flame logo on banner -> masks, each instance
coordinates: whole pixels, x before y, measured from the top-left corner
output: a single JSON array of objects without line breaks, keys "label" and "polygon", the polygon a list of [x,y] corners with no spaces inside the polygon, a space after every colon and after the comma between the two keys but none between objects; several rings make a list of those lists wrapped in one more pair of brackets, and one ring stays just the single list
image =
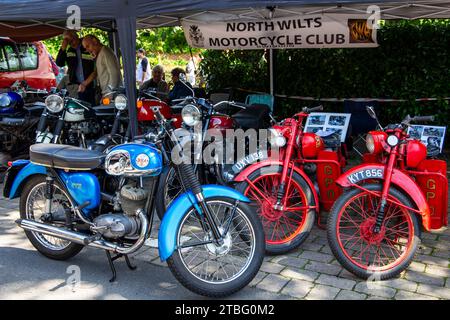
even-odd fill
[{"label": "flame logo on banner", "polygon": [[350,43],[373,43],[375,42],[372,37],[372,29],[369,28],[367,24],[367,20],[357,19],[349,19],[348,22],[350,37]]}]

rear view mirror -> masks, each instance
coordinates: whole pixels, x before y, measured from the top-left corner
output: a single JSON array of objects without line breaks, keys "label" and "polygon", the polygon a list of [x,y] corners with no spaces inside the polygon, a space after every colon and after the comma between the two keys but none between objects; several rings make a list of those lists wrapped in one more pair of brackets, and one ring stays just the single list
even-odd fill
[{"label": "rear view mirror", "polygon": [[374,106],[366,106],[366,109],[368,113],[373,119],[377,119],[377,116],[373,107]]}]

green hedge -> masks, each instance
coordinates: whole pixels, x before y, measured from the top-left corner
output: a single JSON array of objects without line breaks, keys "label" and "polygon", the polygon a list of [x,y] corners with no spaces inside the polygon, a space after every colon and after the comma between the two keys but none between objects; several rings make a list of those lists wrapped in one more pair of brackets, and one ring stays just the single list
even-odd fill
[{"label": "green hedge", "polygon": [[[370,49],[313,49],[277,50],[275,57],[275,90],[276,94],[310,96],[317,98],[336,97],[340,98],[365,97],[407,99],[408,103],[388,103],[382,104],[383,113],[381,118],[383,122],[398,120],[408,113],[425,115],[430,114],[438,114],[438,123],[446,125],[450,111],[449,101],[426,102],[416,103],[414,98],[431,97],[450,97],[450,20],[419,20],[417,21],[387,21],[378,32],[379,47]],[[203,53],[204,60],[200,64],[210,90],[219,91],[223,88],[232,87],[267,92],[269,91],[267,63],[262,50],[248,51],[214,51],[210,50]],[[276,113],[281,116],[290,115],[302,106],[315,103],[288,99],[276,99]],[[326,108],[331,111],[342,111],[343,103],[327,103]]]}]

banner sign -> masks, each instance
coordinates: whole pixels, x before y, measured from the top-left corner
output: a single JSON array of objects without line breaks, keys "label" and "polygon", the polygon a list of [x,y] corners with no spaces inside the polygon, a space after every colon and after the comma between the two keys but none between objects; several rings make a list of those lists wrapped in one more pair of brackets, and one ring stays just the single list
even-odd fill
[{"label": "banner sign", "polygon": [[359,15],[329,14],[325,15],[308,15],[304,16],[280,18],[269,20],[238,20],[218,22],[195,22],[184,20],[182,24],[187,41],[190,47],[212,49],[264,49],[268,48],[279,49],[302,48],[341,48],[364,47],[377,47],[376,30],[369,27],[367,16]]}]

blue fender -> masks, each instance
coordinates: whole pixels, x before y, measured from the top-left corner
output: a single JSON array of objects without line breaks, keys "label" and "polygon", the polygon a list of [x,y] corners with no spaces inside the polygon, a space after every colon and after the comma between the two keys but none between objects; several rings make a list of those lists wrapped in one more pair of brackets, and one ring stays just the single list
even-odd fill
[{"label": "blue fender", "polygon": [[[178,230],[182,220],[193,205],[196,205],[195,197],[191,191],[189,191],[177,197],[171,204],[165,214],[160,226],[158,237],[159,254],[161,261],[166,261],[172,254],[176,248],[176,241]],[[205,199],[220,196],[230,198],[244,202],[251,202],[248,198],[241,193],[229,187],[218,185],[203,185],[203,195]]]},{"label": "blue fender", "polygon": [[12,184],[10,193],[9,194],[9,198],[12,199],[16,198],[16,197],[20,196],[19,188],[24,180],[33,175],[38,174],[46,175],[47,173],[46,167],[39,165],[34,164],[30,162],[21,169],[17,174]]}]

